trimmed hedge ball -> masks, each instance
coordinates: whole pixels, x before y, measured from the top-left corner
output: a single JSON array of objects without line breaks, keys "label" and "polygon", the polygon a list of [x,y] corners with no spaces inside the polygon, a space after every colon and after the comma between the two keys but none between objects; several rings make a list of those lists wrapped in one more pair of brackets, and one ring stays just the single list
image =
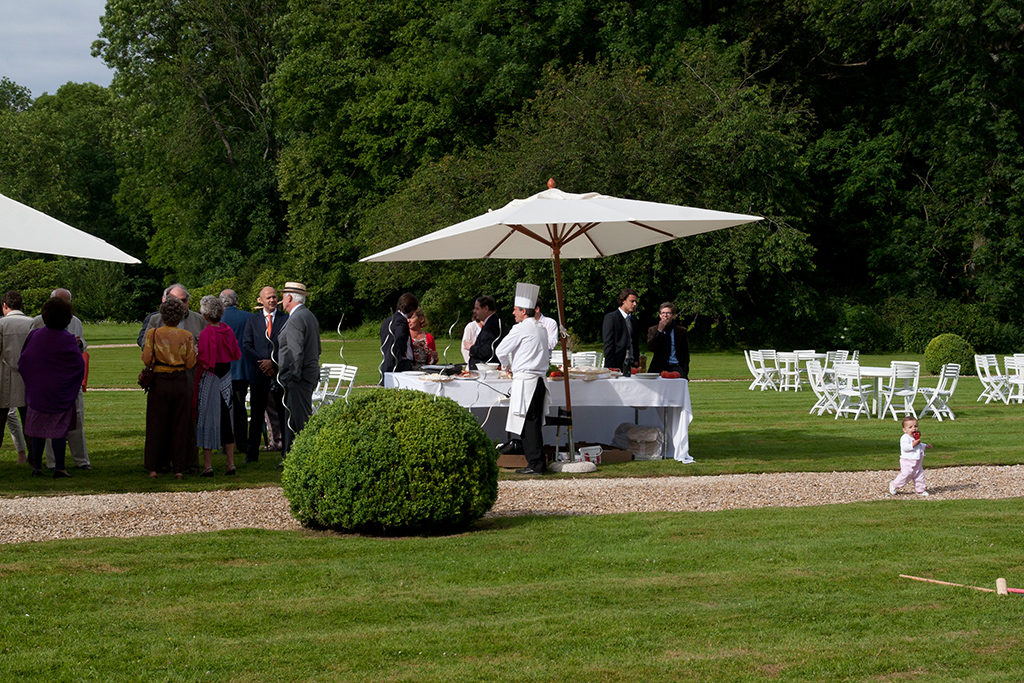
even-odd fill
[{"label": "trimmed hedge ball", "polygon": [[925,350],[925,370],[932,374],[939,374],[943,365],[950,363],[960,364],[961,374],[972,374],[976,371],[973,360],[974,354],[974,348],[961,336],[951,333],[945,333],[935,337],[930,341]]},{"label": "trimmed hedge ball", "polygon": [[484,515],[496,501],[498,467],[493,443],[471,414],[450,399],[411,390],[378,389],[324,407],[303,427],[285,461],[281,483],[293,514],[304,525],[338,530],[386,534],[442,531],[464,527]]}]

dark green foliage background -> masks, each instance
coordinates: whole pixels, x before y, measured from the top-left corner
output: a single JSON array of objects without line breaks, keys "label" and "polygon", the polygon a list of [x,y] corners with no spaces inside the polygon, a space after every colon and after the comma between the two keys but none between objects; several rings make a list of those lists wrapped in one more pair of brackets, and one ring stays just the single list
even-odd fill
[{"label": "dark green foliage background", "polygon": [[321,409],[301,432],[285,463],[282,484],[294,515],[304,524],[338,530],[377,533],[444,531],[463,527],[486,514],[497,498],[497,468],[495,447],[474,417],[451,400],[413,391],[372,391]]},{"label": "dark green foliage background", "polygon": [[[580,339],[592,340],[616,290],[629,285],[641,291],[641,317],[653,323],[658,302],[678,303],[695,347],[840,346],[919,352],[936,333],[955,331],[981,351],[1012,351],[1024,344],[1024,202],[1024,128],[1019,105],[1024,98],[1024,7],[1009,1],[926,0],[912,4],[878,0],[742,0],[730,3],[597,0],[557,3],[487,0],[364,3],[353,0],[190,0],[108,0],[94,52],[117,72],[110,88],[72,83],[36,98],[8,78],[0,81],[0,191],[109,240],[146,261],[142,267],[43,273],[74,290],[94,283],[105,292],[80,311],[88,317],[137,318],[153,308],[162,287],[176,280],[203,292],[229,285],[243,293],[297,279],[312,287],[312,307],[327,329],[383,318],[401,291],[414,290],[441,332],[455,319],[466,322],[474,295],[492,293],[505,309],[512,282],[526,277],[541,283],[550,301],[550,263],[478,261],[359,265],[358,258],[541,190],[550,176],[566,191],[589,191],[762,215],[764,222],[590,262],[566,264],[567,324]],[[0,274],[26,256],[3,254]]]}]

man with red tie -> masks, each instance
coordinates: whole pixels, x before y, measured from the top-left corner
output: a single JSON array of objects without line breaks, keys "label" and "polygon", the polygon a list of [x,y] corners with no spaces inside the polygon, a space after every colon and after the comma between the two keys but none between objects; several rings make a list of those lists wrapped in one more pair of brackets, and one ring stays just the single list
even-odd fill
[{"label": "man with red tie", "polygon": [[278,310],[278,296],[275,287],[267,286],[261,289],[258,300],[262,308],[248,320],[244,333],[242,347],[243,357],[249,365],[250,383],[250,416],[245,463],[257,462],[264,424],[264,416],[268,403],[272,404],[278,416],[285,416],[282,400],[282,390],[276,381],[278,369],[278,338],[289,314]]}]

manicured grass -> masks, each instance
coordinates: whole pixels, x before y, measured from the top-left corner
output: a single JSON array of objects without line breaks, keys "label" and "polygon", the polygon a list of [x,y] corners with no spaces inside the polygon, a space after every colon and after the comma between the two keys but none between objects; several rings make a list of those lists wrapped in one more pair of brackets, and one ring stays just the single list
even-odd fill
[{"label": "manicured grass", "polygon": [[[1000,575],[1014,587],[1024,587],[1019,525],[1024,500],[937,501],[933,498],[805,508],[482,520],[469,532],[447,536],[379,539],[317,532],[237,531],[137,539],[100,539],[0,545],[0,578],[4,587],[0,670],[13,679],[456,680],[690,680],[831,679],[1018,680],[1024,661],[1016,629],[1024,611],[1024,599],[902,580],[900,572],[992,588]],[[600,476],[692,475],[739,472],[896,468],[896,422],[810,416],[811,393],[748,392],[745,363],[739,354],[696,354],[692,377],[691,387],[695,416],[690,432],[695,463],[639,462],[601,467]],[[86,395],[87,432],[96,469],[67,480],[34,480],[11,462],[9,445],[0,464],[0,495],[105,491],[191,490],[276,483],[280,475],[272,456],[230,478],[149,481],[141,467],[145,396],[139,391],[93,391]],[[925,466],[1024,461],[1018,438],[1024,417],[1021,406],[975,404],[977,380],[963,379],[953,404],[956,422],[923,421],[925,439],[937,443]],[[95,349],[92,387],[133,386],[139,363],[137,349]],[[373,340],[346,342],[345,361],[363,366],[375,367]]]},{"label": "manicured grass", "polygon": [[[685,466],[674,461],[632,462],[603,466],[591,477],[698,475],[753,472],[896,469],[900,428],[894,420],[860,419],[855,421],[807,414],[814,401],[813,392],[751,392],[741,353],[694,354],[690,389],[695,418],[690,427],[690,451],[697,462]],[[150,482],[142,467],[145,424],[145,395],[140,391],[106,391],[102,388],[133,388],[140,364],[138,347],[92,349],[90,390],[86,395],[86,430],[95,470],[75,473],[71,480],[31,479],[24,468],[15,465],[9,444],[0,460],[0,495],[206,489],[265,485],[279,483],[278,454],[268,452],[257,465],[241,467],[233,480],[222,476],[224,457],[217,452],[213,457],[218,474],[213,480],[190,477],[180,483],[166,476]],[[986,404],[975,402],[981,386],[975,377],[962,377],[952,404],[958,420],[939,422],[927,417],[921,424],[926,441],[936,444],[927,454],[925,468],[973,464],[1016,464],[1024,462],[1018,436],[1024,429],[1024,409],[1021,405]],[[374,385],[375,365],[365,368],[378,357],[373,340],[347,340],[344,348],[345,360],[361,367],[356,382]],[[342,342],[325,342],[322,361],[337,355]],[[864,358],[865,364],[887,364],[892,358],[916,358],[908,355]],[[125,324],[119,337],[107,330],[113,340],[134,332]],[[90,325],[86,330],[87,338],[97,336]],[[511,472],[503,472],[503,478],[517,478]],[[934,383],[936,379],[925,377],[922,384]]]},{"label": "manicured grass", "polygon": [[0,546],[0,568],[5,596],[0,625],[5,635],[0,666],[8,678],[174,680],[203,678],[245,680],[687,680],[834,679],[1016,680],[1024,664],[1017,627],[1024,614],[1024,599],[899,579],[900,572],[992,588],[1000,575],[1012,586],[1024,585],[1019,526],[1024,501],[921,501],[913,500],[798,509],[486,520],[474,531],[453,536],[377,539],[320,533],[242,531],[132,540],[102,539]]}]

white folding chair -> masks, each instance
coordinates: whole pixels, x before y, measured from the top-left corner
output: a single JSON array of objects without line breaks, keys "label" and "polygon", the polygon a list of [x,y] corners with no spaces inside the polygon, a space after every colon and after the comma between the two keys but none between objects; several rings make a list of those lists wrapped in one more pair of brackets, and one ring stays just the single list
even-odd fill
[{"label": "white folding chair", "polygon": [[[907,416],[918,417],[913,407],[918,391],[920,372],[920,366],[918,362],[904,361],[891,361],[892,375],[887,384],[883,383],[881,387],[883,406],[880,417],[884,418],[888,414],[892,414],[894,419],[899,419],[897,413]],[[896,401],[902,399],[902,408],[897,407]]]},{"label": "white folding chair", "polygon": [[578,352],[571,354],[571,367],[598,367],[598,352],[594,351],[586,351],[584,352]]},{"label": "white folding chair", "polygon": [[949,363],[942,366],[937,386],[933,388],[925,387],[918,390],[921,395],[925,397],[926,401],[925,406],[918,415],[922,418],[930,411],[938,421],[942,422],[943,416],[947,416],[951,420],[955,420],[955,416],[948,404],[952,397],[957,385],[960,374],[960,365],[955,363]]},{"label": "white folding chair", "polygon": [[748,390],[753,390],[758,384],[760,376],[751,358],[751,351],[745,348],[743,351],[745,361],[749,371],[754,379],[748,387]]},{"label": "white folding chair", "polygon": [[870,417],[870,404],[872,396],[871,389],[863,386],[861,381],[859,364],[854,362],[841,362],[836,364],[835,369],[837,392],[837,401],[836,420],[841,415],[853,414],[856,421],[862,412]]},{"label": "white folding chair", "polygon": [[800,365],[798,355],[794,352],[780,352],[776,354],[777,365],[779,372],[779,389],[782,391],[787,391],[791,389],[795,391],[800,391]]},{"label": "white folding chair", "polygon": [[322,364],[320,368],[320,375],[317,386],[315,388],[312,397],[312,401],[314,413],[317,412],[324,399],[331,381],[330,368],[330,364]]},{"label": "white folding chair", "polygon": [[750,357],[755,375],[755,380],[750,386],[750,391],[758,387],[762,391],[768,389],[777,390],[778,370],[774,363],[772,365],[768,365],[765,360],[762,351],[756,350],[750,350]]},{"label": "white folding chair", "polygon": [[1024,402],[1024,364],[1018,355],[1004,357],[1005,377],[1006,386],[1005,389],[1005,401],[1007,404],[1012,400],[1019,403]]},{"label": "white folding chair", "polygon": [[776,350],[772,349],[760,349],[763,360],[763,365],[766,373],[771,377],[771,388],[779,391],[781,379]]},{"label": "white folding chair", "polygon": [[345,364],[322,364],[321,369],[321,378],[314,392],[314,413],[323,405],[332,403],[340,398],[347,399],[354,385],[354,381],[358,368],[354,366]]},{"label": "white folding chair", "polygon": [[818,400],[808,413],[816,412],[819,416],[827,412],[831,414],[837,410],[836,397],[836,384],[825,380],[822,368],[819,361],[810,359],[807,364],[808,383]]},{"label": "white folding chair", "polygon": [[1000,373],[998,362],[995,354],[980,354],[974,356],[975,364],[978,378],[982,385],[982,391],[976,400],[980,402],[984,397],[986,405],[993,400],[1001,401],[1005,403],[1009,403],[1009,388],[1006,375]]},{"label": "white folding chair", "polygon": [[848,354],[847,360],[852,361],[859,362],[859,350],[853,350]]},{"label": "white folding chair", "polygon": [[828,380],[834,380],[834,368],[836,363],[846,361],[848,356],[848,351],[844,350],[835,350],[833,351],[827,351],[825,361],[822,367],[824,377]]}]

